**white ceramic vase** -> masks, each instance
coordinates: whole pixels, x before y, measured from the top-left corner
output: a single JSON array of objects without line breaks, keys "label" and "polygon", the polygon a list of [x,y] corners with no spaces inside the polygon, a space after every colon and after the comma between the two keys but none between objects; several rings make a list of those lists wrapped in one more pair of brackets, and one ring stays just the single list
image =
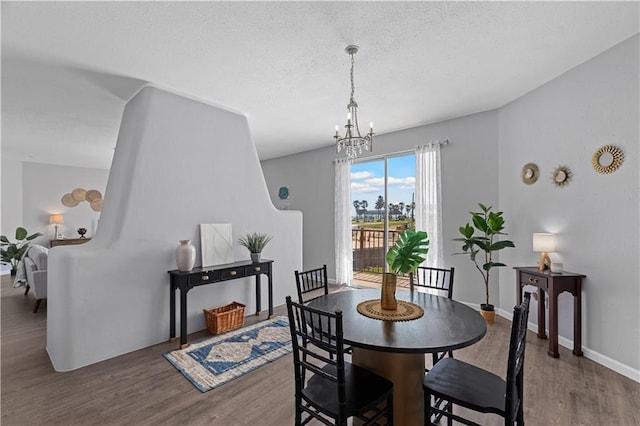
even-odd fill
[{"label": "white ceramic vase", "polygon": [[175,249],[176,261],[177,267],[179,271],[185,271],[183,272],[191,271],[193,268],[195,263],[196,251],[195,247],[192,245],[190,240],[180,240],[180,245]]}]

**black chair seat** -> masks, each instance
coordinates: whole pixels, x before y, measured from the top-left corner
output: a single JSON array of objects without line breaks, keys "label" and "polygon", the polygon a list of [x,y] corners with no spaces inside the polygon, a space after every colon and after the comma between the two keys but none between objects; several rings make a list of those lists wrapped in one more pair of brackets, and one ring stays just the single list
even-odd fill
[{"label": "black chair seat", "polygon": [[[345,362],[344,368],[345,374],[346,408],[349,417],[364,412],[367,408],[377,405],[386,399],[393,390],[393,383],[378,375],[358,366]],[[303,396],[313,401],[321,411],[333,417],[337,417],[338,396],[335,390],[335,383],[329,381],[318,375],[311,377],[302,392]],[[337,375],[336,366],[328,365],[321,369],[332,375]]]},{"label": "black chair seat", "polygon": [[[295,426],[303,426],[314,419],[326,425],[337,425],[346,426],[348,418],[353,417],[363,421],[363,425],[393,425],[393,384],[386,379],[372,372],[344,361],[343,313],[339,310],[333,313],[313,308],[293,301],[287,295],[286,302],[292,341],[295,385]],[[307,372],[312,374],[308,381],[306,378]]]},{"label": "black chair seat", "polygon": [[508,356],[506,380],[488,371],[456,359],[446,358],[438,362],[427,374],[423,381],[425,412],[425,425],[432,425],[432,416],[436,415],[436,423],[441,415],[446,417],[450,426],[454,420],[467,425],[479,426],[479,424],[453,413],[453,406],[458,405],[477,412],[497,414],[504,418],[506,425],[524,425],[523,391],[524,385],[524,365],[530,293],[526,292],[520,305],[514,307]]},{"label": "black chair seat", "polygon": [[432,393],[437,397],[444,396],[453,403],[473,410],[485,413],[493,413],[504,416],[506,383],[501,377],[475,366],[453,358],[445,358],[436,364],[426,375],[424,381],[424,386],[428,386]]}]

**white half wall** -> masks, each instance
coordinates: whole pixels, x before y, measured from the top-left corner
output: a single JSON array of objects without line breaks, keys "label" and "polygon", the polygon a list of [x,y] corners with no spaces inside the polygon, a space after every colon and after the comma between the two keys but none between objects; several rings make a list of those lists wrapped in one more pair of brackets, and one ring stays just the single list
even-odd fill
[{"label": "white half wall", "polygon": [[[274,260],[274,304],[282,304],[286,295],[295,294],[293,271],[302,265],[302,217],[300,212],[276,210],[271,202],[245,117],[151,87],[145,87],[126,105],[108,183],[98,232],[91,241],[82,246],[60,247],[50,252],[49,269],[47,349],[57,372],[71,370],[167,340],[169,336],[169,270],[176,269],[174,251],[180,239],[191,239],[199,249],[199,223],[232,223],[234,240],[249,232],[264,232],[275,236],[262,255]],[[247,305],[247,312],[255,312],[255,279],[248,278],[193,288],[189,293],[188,332],[205,329],[202,309],[238,301]],[[233,253],[236,260],[249,259],[249,254],[243,247],[236,246]],[[198,252],[196,266],[201,261]]]}]

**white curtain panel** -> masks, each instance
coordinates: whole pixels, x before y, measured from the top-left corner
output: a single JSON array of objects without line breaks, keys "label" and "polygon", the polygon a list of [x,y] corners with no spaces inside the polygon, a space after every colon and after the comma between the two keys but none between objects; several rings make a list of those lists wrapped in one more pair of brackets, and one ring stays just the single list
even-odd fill
[{"label": "white curtain panel", "polygon": [[427,231],[429,238],[429,251],[423,266],[434,267],[442,267],[443,261],[442,221],[441,192],[441,180],[440,143],[436,142],[416,147],[416,218],[416,230]]},{"label": "white curtain panel", "polygon": [[350,194],[351,180],[350,176],[351,170],[351,161],[344,159],[335,160],[335,248],[336,280],[338,284],[343,284],[352,285],[353,273],[353,260],[351,234],[352,225],[351,222],[351,192]]}]

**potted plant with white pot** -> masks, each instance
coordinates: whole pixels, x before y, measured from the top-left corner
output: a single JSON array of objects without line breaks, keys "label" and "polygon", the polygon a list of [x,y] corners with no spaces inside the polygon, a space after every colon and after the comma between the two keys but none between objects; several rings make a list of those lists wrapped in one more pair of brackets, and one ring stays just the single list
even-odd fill
[{"label": "potted plant with white pot", "polygon": [[[485,303],[481,305],[481,313],[487,322],[493,324],[495,317],[495,311],[494,306],[490,304],[489,291],[489,284],[490,272],[493,268],[498,267],[507,266],[503,263],[493,261],[493,254],[508,247],[515,247],[514,243],[509,240],[498,240],[500,235],[508,235],[504,231],[505,220],[501,211],[492,211],[492,206],[487,207],[479,202],[480,212],[470,212],[472,219],[473,226],[469,223],[459,228],[459,230],[463,237],[453,239],[462,243],[462,253],[455,254],[468,254],[471,260],[483,278],[485,289]],[[478,234],[474,233],[478,230]]]},{"label": "potted plant with white pot", "polygon": [[239,244],[247,248],[250,252],[251,260],[255,263],[260,262],[261,258],[261,253],[264,248],[273,238],[267,234],[254,232],[242,237],[238,239]]}]

